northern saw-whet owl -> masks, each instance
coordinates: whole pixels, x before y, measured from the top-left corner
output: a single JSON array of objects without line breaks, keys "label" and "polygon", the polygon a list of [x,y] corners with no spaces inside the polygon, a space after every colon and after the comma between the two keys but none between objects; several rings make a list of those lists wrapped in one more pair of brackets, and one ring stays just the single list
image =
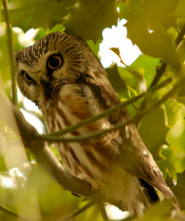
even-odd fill
[{"label": "northern saw-whet owl", "polygon": [[[119,99],[107,78],[105,70],[97,58],[93,53],[85,41],[79,37],[68,34],[57,32],[48,35],[31,46],[17,52],[15,56],[18,72],[17,79],[19,88],[23,94],[37,105],[43,114],[47,128],[50,133],[63,129],[71,125],[98,114],[120,103]],[[122,210],[126,210],[133,214],[141,215],[146,208],[159,199],[157,194],[154,188],[158,189],[168,199],[169,199],[177,210],[179,209],[178,203],[170,188],[166,185],[161,172],[150,153],[142,141],[134,124],[129,124],[123,128],[98,137],[94,138],[82,143],[58,143],[56,144],[60,153],[64,167],[74,176],[80,179],[85,180],[95,189],[99,189],[106,198],[122,202]],[[127,122],[130,118],[126,109],[123,109],[111,115],[81,128],[67,135],[68,136],[84,135],[102,129],[111,127],[118,122]]]}]

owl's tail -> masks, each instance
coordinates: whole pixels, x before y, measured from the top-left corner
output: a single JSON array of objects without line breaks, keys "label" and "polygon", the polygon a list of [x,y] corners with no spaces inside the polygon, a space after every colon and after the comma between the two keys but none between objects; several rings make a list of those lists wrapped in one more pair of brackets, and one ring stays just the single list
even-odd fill
[{"label": "owl's tail", "polygon": [[[137,180],[137,186],[134,186],[135,189],[134,190],[132,185],[134,181],[133,179],[131,185],[130,183],[131,189],[127,188],[127,190],[124,194],[124,197],[121,202],[118,202],[114,203],[113,201],[109,203],[112,203],[118,207],[123,211],[127,211],[129,212],[131,216],[141,216],[150,206],[159,201],[159,197],[155,189],[149,184],[144,180],[134,177],[134,179],[136,178]],[[135,194],[134,192],[135,190]]]},{"label": "owl's tail", "polygon": [[[159,197],[156,192],[154,188],[144,180],[140,179],[139,178],[141,185],[142,191],[146,199],[146,202],[145,207],[147,207],[158,201],[159,201]],[[165,185],[166,191],[166,192],[164,191],[162,192],[165,197],[170,201],[178,213],[179,211],[180,213],[180,208],[178,202],[172,192],[169,187]]]},{"label": "owl's tail", "polygon": [[159,201],[159,197],[156,192],[154,188],[145,181],[146,180],[139,179],[141,184],[142,191],[143,193],[146,198],[146,204],[150,205],[158,201]]}]

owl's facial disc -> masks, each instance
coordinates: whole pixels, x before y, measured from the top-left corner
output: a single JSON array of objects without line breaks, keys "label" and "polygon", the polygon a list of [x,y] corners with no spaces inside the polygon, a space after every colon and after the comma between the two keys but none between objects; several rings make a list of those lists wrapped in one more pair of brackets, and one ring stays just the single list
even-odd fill
[{"label": "owl's facial disc", "polygon": [[60,54],[55,51],[54,53],[50,52],[47,56],[47,54],[43,55],[42,60],[43,58],[43,62],[39,62],[31,63],[31,65],[30,65],[25,62],[19,61],[21,62],[17,62],[18,72],[17,79],[18,85],[20,89],[23,94],[34,102],[39,106],[41,106],[48,101],[53,98],[60,89],[63,84],[65,84],[63,81],[62,71],[61,69],[64,63],[63,64],[63,59],[61,54]]}]

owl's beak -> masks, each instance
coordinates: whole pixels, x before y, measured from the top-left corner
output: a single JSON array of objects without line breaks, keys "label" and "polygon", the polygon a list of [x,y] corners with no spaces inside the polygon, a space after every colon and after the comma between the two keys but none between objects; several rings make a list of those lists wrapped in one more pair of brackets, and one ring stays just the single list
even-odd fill
[{"label": "owl's beak", "polygon": [[43,86],[45,96],[50,97],[52,96],[54,90],[51,84],[49,84],[51,83],[44,80],[41,81],[43,82],[41,82]]},{"label": "owl's beak", "polygon": [[62,82],[57,80],[55,82],[54,80],[51,84],[51,87],[54,88],[60,85],[62,85]]},{"label": "owl's beak", "polygon": [[43,80],[42,83],[43,86],[45,91],[48,93],[50,93],[52,91],[50,82],[47,82]]},{"label": "owl's beak", "polygon": [[46,95],[47,96],[51,97],[55,94],[54,93],[59,85],[62,85],[57,81],[50,82],[52,81],[50,81],[48,82],[44,80],[43,79],[42,84],[44,88],[44,91]]}]

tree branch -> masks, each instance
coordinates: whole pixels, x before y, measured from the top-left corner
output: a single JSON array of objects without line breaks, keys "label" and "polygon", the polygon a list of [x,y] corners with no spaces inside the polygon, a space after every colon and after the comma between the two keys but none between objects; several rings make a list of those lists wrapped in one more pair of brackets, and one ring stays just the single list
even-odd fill
[{"label": "tree branch", "polygon": [[[0,103],[3,107],[0,111],[0,119],[13,130],[19,135],[20,135],[25,146],[27,148],[32,152],[36,159],[51,177],[56,181],[63,187],[68,190],[77,194],[82,195],[86,197],[91,197],[96,198],[100,197],[99,191],[91,191],[91,186],[85,181],[76,178],[66,171],[64,169],[57,159],[43,140],[38,140],[38,133],[36,129],[25,120],[23,114],[12,105],[0,89]],[[6,115],[10,113],[12,117]],[[15,123],[12,123],[12,119],[14,119]]]},{"label": "tree branch", "polygon": [[15,108],[13,108],[13,109],[18,127],[24,144],[26,148],[29,148],[32,153],[35,157],[37,162],[45,169],[48,174],[64,188],[68,190],[77,194],[82,195],[86,197],[91,197],[96,193],[92,191],[90,186],[87,182],[76,178],[66,171],[65,171],[63,167],[59,162],[50,149],[46,144],[44,141],[38,139],[39,135],[35,129],[35,128],[26,122],[22,114]]},{"label": "tree branch", "polygon": [[24,217],[20,216],[8,208],[3,205],[0,205],[0,210],[4,211],[5,212],[14,217],[18,218],[19,220],[26,221],[31,221],[31,220]]},{"label": "tree branch", "polygon": [[98,205],[102,216],[104,221],[109,221],[109,219],[105,209],[104,203],[103,202],[99,202]]},{"label": "tree branch", "polygon": [[58,220],[56,221],[68,221],[82,213],[88,209],[96,203],[92,200],[89,202],[84,206],[78,210],[77,210],[73,213],[65,217]]},{"label": "tree branch", "polygon": [[6,0],[2,0],[3,6],[4,8],[5,22],[6,20],[7,30],[8,43],[7,41],[9,54],[10,64],[11,73],[12,89],[13,102],[17,107],[17,92],[16,75],[16,71],[14,59],[14,54],[12,38],[12,32],[9,19],[9,14],[7,6],[7,4]]}]

